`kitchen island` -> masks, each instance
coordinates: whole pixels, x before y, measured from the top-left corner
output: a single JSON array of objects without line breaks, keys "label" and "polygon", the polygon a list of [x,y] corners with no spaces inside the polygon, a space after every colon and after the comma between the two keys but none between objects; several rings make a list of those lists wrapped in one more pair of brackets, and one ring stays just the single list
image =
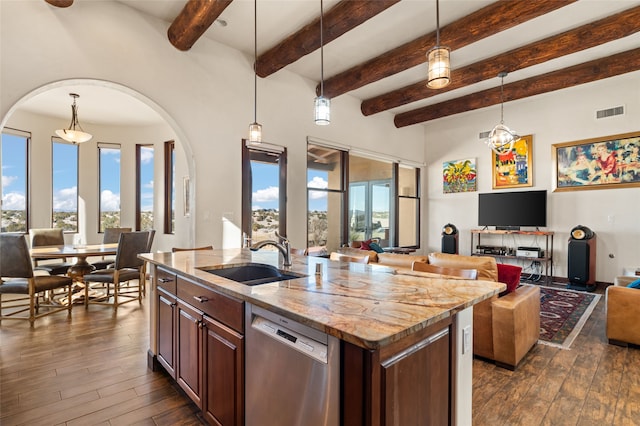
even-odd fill
[{"label": "kitchen island", "polygon": [[[252,316],[247,314],[249,307],[269,312],[323,333],[339,342],[336,392],[339,399],[335,414],[342,425],[466,424],[471,422],[471,330],[472,306],[504,290],[506,286],[496,282],[449,279],[426,273],[396,273],[391,269],[373,265],[334,262],[323,258],[295,256],[288,271],[301,277],[251,286],[220,277],[206,271],[253,263],[282,267],[278,251],[221,250],[147,254],[141,256],[152,265],[151,324],[149,360],[152,369],[159,364],[170,374],[203,411],[204,417],[212,424],[245,424],[245,365],[246,330],[251,327]],[[265,395],[277,393],[279,389],[264,389]]]}]

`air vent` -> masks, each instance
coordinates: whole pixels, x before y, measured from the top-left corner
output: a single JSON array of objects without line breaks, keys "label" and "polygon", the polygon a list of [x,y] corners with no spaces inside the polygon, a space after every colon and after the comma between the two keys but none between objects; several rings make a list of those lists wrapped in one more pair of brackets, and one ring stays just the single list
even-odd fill
[{"label": "air vent", "polygon": [[479,133],[479,139],[485,139],[489,137],[490,131],[485,131],[487,132],[483,132]]},{"label": "air vent", "polygon": [[610,117],[618,115],[624,115],[624,106],[619,106],[611,108],[607,109],[601,110],[596,111],[596,118],[598,119]]}]

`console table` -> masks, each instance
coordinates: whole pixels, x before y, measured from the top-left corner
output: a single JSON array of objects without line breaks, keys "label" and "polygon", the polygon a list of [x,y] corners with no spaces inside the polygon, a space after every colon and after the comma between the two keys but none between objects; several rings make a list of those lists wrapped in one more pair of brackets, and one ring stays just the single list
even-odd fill
[{"label": "console table", "polygon": [[[553,274],[553,232],[539,231],[503,230],[484,230],[471,230],[471,255],[476,255],[491,256],[497,258],[509,260],[527,260],[532,262],[540,262],[541,265],[544,265],[544,273],[546,277],[545,282],[551,285]],[[479,251],[477,247],[482,245],[482,235],[486,236],[493,235],[502,236],[515,235],[530,236],[534,237],[539,236],[545,238],[544,251],[542,257],[518,256],[516,254],[517,247],[505,247],[504,253],[486,253],[483,251]]]}]

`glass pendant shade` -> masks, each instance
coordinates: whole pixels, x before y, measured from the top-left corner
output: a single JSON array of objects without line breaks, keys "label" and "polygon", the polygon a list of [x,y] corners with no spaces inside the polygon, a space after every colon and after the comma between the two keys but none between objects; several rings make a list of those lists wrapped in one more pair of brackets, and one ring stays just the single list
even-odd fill
[{"label": "glass pendant shade", "polygon": [[487,139],[487,143],[492,150],[497,154],[501,155],[506,154],[512,151],[515,142],[521,138],[504,124],[500,123],[493,128]]},{"label": "glass pendant shade", "polygon": [[73,93],[68,94],[73,98],[72,111],[72,115],[71,122],[68,129],[59,129],[54,132],[61,138],[69,142],[76,143],[80,143],[88,141],[92,138],[92,135],[88,133],[83,131],[82,127],[80,126],[77,114],[77,109],[76,100],[80,95]]},{"label": "glass pendant shade", "polygon": [[249,127],[249,142],[254,143],[261,143],[262,141],[262,127],[259,123],[255,122],[253,122]]},{"label": "glass pendant shade", "polygon": [[450,74],[451,70],[450,63],[450,50],[448,47],[440,46],[435,46],[427,52],[428,68],[428,75],[427,86],[433,89],[437,89],[445,87],[450,83],[451,79]]},{"label": "glass pendant shade", "polygon": [[315,124],[320,125],[330,125],[330,99],[323,96],[316,97],[314,102],[315,118]]}]

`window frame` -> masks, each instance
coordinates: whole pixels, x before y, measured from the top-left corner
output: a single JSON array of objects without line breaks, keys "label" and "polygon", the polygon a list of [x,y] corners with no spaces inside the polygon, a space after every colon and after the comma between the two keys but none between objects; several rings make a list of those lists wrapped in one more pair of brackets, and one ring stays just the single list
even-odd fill
[{"label": "window frame", "polygon": [[175,234],[175,210],[174,206],[175,188],[174,180],[175,160],[175,140],[165,141],[164,145],[164,215],[163,226],[165,234]]},{"label": "window frame", "polygon": [[155,144],[136,144],[136,196],[135,219],[135,229],[140,232],[141,228],[141,217],[142,211],[141,207],[142,197],[142,193],[141,189],[142,183],[142,178],[141,153],[143,148],[151,148],[154,154],[153,161],[154,183],[152,212],[153,214],[155,203]]},{"label": "window frame", "polygon": [[[98,234],[104,233],[104,229],[102,227],[102,180],[102,172],[101,149],[116,149],[120,151],[120,158],[122,158],[122,151],[121,144],[114,143],[98,142],[97,146],[98,164],[98,230]],[[122,179],[121,178],[122,170],[120,165],[119,169],[118,178],[119,197],[121,194]],[[119,207],[119,220],[118,227],[121,226],[122,220],[122,213],[121,200],[120,198]]]},{"label": "window frame", "polygon": [[[1,133],[17,137],[25,137],[25,215],[25,229],[24,233],[27,234],[30,227],[31,187],[31,156],[32,134],[31,132],[4,126]],[[0,187],[0,201],[5,192]],[[1,149],[0,151],[0,171],[2,166]],[[4,209],[0,207],[0,211],[4,211]]]},{"label": "window frame", "polygon": [[77,219],[76,224],[76,229],[72,231],[63,230],[64,233],[75,234],[80,232],[80,214],[79,210],[80,202],[79,204],[80,196],[80,182],[79,169],[80,159],[79,154],[80,152],[78,143],[69,142],[57,136],[51,136],[51,174],[52,172],[51,181],[51,226],[55,227],[53,218],[54,214],[54,197],[55,193],[54,182],[54,147],[56,143],[58,144],[74,146],[77,152],[76,156],[76,215]]}]

